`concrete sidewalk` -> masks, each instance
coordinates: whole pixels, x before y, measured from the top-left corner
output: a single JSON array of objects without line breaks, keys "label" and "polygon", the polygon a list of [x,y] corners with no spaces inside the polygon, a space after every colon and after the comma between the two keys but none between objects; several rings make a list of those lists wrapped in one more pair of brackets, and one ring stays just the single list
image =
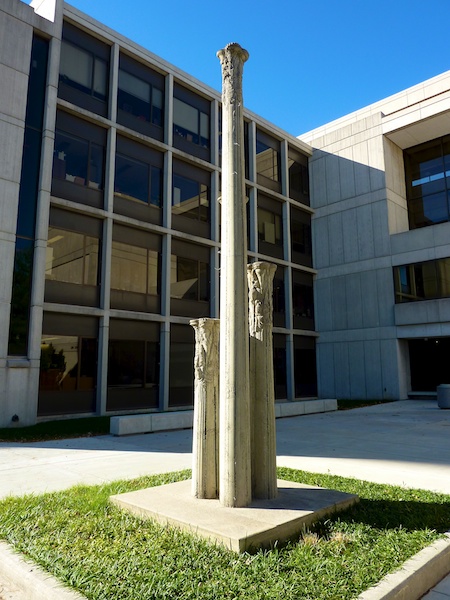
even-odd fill
[{"label": "concrete sidewalk", "polygon": [[[277,420],[277,465],[358,478],[371,481],[432,490],[450,494],[450,411],[440,410],[435,401],[414,400],[391,403],[353,410],[300,416]],[[190,468],[192,435],[191,429],[125,437],[101,436],[97,437],[24,444],[0,443],[0,497],[65,489],[77,483],[95,484],[120,479]],[[428,595],[429,599],[450,597],[450,582],[445,583]],[[20,596],[10,596],[19,600]]]}]

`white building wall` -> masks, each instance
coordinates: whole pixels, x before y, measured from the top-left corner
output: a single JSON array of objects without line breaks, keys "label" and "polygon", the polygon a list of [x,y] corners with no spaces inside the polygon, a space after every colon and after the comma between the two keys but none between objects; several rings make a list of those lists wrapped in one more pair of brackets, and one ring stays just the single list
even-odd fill
[{"label": "white building wall", "polygon": [[311,205],[316,211],[313,218],[314,266],[318,271],[315,285],[316,323],[319,334],[317,359],[320,396],[344,398],[405,398],[410,390],[409,360],[407,338],[450,336],[450,298],[395,305],[393,266],[425,261],[450,256],[450,222],[409,231],[403,153],[404,149],[450,133],[450,71],[302,136],[302,140],[312,145],[314,152],[310,165],[311,189]]},{"label": "white building wall", "polygon": [[1,90],[0,113],[0,138],[3,142],[0,146],[0,259],[2,280],[0,290],[0,427],[9,426],[13,417],[19,416],[18,425],[27,425],[35,422],[37,399],[37,381],[39,373],[39,358],[35,361],[27,359],[7,358],[12,283],[14,263],[15,243],[25,121],[29,71],[33,30],[51,34],[54,29],[54,24],[35,14],[33,8],[17,0],[3,0],[0,7],[0,72]]}]

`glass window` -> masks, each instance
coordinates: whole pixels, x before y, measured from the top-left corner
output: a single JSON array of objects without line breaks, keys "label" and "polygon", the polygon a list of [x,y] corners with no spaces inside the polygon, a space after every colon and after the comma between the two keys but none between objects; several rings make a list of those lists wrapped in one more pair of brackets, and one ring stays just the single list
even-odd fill
[{"label": "glass window", "polygon": [[172,324],[170,335],[170,352],[169,375],[169,406],[192,406],[193,402],[194,356],[194,332],[193,328],[187,325],[180,325]]},{"label": "glass window", "polygon": [[273,322],[274,326],[283,327],[285,326],[285,295],[284,272],[285,270],[283,266],[278,266],[273,281]]},{"label": "glass window", "polygon": [[287,399],[287,381],[286,358],[286,336],[281,334],[273,334],[273,358],[274,372],[275,394],[275,399]]},{"label": "glass window", "polygon": [[46,280],[58,281],[82,285],[96,286],[98,282],[98,270],[99,240],[94,237],[53,227],[50,227],[48,233],[45,276]]},{"label": "glass window", "polygon": [[53,391],[68,392],[80,390],[94,390],[96,382],[96,365],[97,343],[95,339],[82,338],[74,336],[43,335],[41,346],[40,379],[40,391]]},{"label": "glass window", "polygon": [[446,258],[408,265],[394,267],[394,280],[396,299],[396,303],[401,303],[440,298],[450,297],[450,259]]},{"label": "glass window", "polygon": [[282,233],[282,223],[281,216],[264,209],[258,207],[258,236],[259,240],[270,244],[281,246],[283,238]]},{"label": "glass window", "polygon": [[159,236],[117,225],[114,227],[111,254],[111,307],[148,312],[160,312],[160,263],[161,241]]},{"label": "glass window", "polygon": [[278,141],[257,129],[256,138],[256,160],[257,182],[277,191],[281,191],[280,181],[281,181],[280,145]]},{"label": "glass window", "polygon": [[98,324],[97,318],[59,313],[44,313],[41,352],[38,407],[38,415],[66,414],[75,413],[89,413],[95,411],[95,400],[97,380],[97,346]]},{"label": "glass window", "polygon": [[159,394],[159,365],[160,359],[159,324],[146,321],[141,322],[116,319],[111,319],[110,326],[110,338],[108,352],[108,376],[107,381],[108,387],[107,410],[127,410],[143,408],[150,408],[158,406]]},{"label": "glass window", "polygon": [[289,197],[305,204],[309,205],[309,187],[308,164],[308,158],[300,153],[295,151],[289,147],[288,158],[289,190]]},{"label": "glass window", "polygon": [[205,222],[209,221],[209,191],[208,186],[191,179],[175,174],[173,176],[173,194],[172,199],[173,209],[172,207],[173,214],[180,215],[193,219]]},{"label": "glass window", "polygon": [[34,246],[33,240],[18,238],[16,242],[14,265],[10,321],[8,351],[8,355],[13,355],[26,356],[28,351],[28,340],[29,318],[31,295],[31,280],[33,264]]},{"label": "glass window", "polygon": [[210,249],[178,240],[172,240],[171,270],[171,314],[176,315],[183,315],[196,317],[209,316],[210,286],[209,257]]},{"label": "glass window", "polygon": [[294,368],[295,394],[296,398],[307,397],[313,397],[317,396],[317,378],[316,363],[315,340],[316,339],[302,336],[294,336]]},{"label": "glass window", "polygon": [[446,137],[431,141],[404,151],[409,220],[411,229],[449,221],[450,181],[450,138]]},{"label": "glass window", "polygon": [[311,216],[307,213],[291,207],[291,250],[293,262],[307,266],[312,266],[312,250],[311,227]]},{"label": "glass window", "polygon": [[104,168],[104,148],[96,143],[57,130],[55,133],[55,146],[53,162],[53,178],[73,183],[80,186],[85,186],[97,190],[103,188]]},{"label": "glass window", "polygon": [[258,236],[260,253],[281,258],[284,256],[283,243],[283,232],[282,209],[282,203],[263,196],[259,194],[257,204]]},{"label": "glass window", "polygon": [[164,123],[164,76],[146,67],[142,64],[125,55],[120,55],[120,63],[118,85],[118,121],[124,125],[140,131],[145,134],[162,140],[162,131]]},{"label": "glass window", "polygon": [[205,148],[209,148],[210,143],[209,124],[209,114],[203,112],[197,108],[177,98],[173,98],[173,104],[174,136],[178,136],[183,138],[187,141]]},{"label": "glass window", "polygon": [[63,29],[63,35],[61,45],[61,52],[58,95],[62,98],[99,114],[106,116],[107,108],[109,57],[109,47],[86,33],[65,22]]},{"label": "glass window", "polygon": [[121,290],[145,294],[158,294],[159,287],[158,280],[159,256],[158,252],[150,249],[134,246],[116,241],[112,241],[112,247],[111,258],[112,262],[111,267],[111,289]]},{"label": "glass window", "polygon": [[295,329],[299,329],[314,330],[314,310],[313,287],[313,276],[293,269],[292,273],[293,317],[293,324]]}]

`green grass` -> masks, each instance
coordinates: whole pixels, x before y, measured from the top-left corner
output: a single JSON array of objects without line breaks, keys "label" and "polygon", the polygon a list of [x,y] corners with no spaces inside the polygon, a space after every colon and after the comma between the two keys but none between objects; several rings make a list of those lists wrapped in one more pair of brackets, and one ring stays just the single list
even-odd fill
[{"label": "green grass", "polygon": [[358,494],[361,499],[359,504],[329,519],[320,522],[291,543],[268,551],[239,555],[199,538],[128,515],[109,503],[109,495],[189,478],[188,471],[93,487],[79,486],[63,492],[6,499],[0,502],[0,537],[91,600],[201,599],[278,600],[308,599],[333,600],[353,599],[450,528],[450,496],[287,469],[279,469],[279,477]]},{"label": "green grass", "polygon": [[27,427],[0,428],[0,441],[21,442],[28,442],[70,438],[109,434],[110,428],[110,417],[91,417],[84,418],[54,421],[46,422]]}]

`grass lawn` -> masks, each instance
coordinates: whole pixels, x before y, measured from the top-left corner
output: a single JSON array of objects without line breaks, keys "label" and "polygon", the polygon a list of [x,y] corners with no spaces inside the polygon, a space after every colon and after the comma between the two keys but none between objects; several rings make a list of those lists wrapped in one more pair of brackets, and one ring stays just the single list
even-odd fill
[{"label": "grass lawn", "polygon": [[109,434],[110,428],[110,417],[90,417],[82,418],[44,422],[36,425],[24,427],[0,428],[0,442],[28,442],[91,436]]},{"label": "grass lawn", "polygon": [[200,599],[205,600],[234,599],[241,600],[354,599],[363,591],[397,568],[407,559],[450,529],[450,496],[288,469],[279,469],[279,477],[358,494],[362,500],[358,505],[327,520],[319,522],[295,541],[269,551],[238,555],[204,540],[124,513],[109,503],[109,495],[189,478],[188,471],[99,486],[79,486],[63,492],[6,499],[0,502],[0,536],[60,579],[92,600]]}]

